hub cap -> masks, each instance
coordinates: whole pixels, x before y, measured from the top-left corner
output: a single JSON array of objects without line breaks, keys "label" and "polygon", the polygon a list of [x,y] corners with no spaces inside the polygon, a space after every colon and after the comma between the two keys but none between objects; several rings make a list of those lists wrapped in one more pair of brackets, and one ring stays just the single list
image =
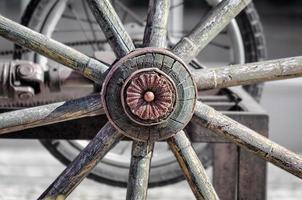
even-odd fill
[{"label": "hub cap", "polygon": [[192,116],[195,104],[197,94],[193,79],[188,69],[180,59],[167,50],[151,48],[139,49],[129,54],[114,64],[105,81],[103,87],[102,95],[106,113],[109,120],[117,129],[127,136],[137,140],[145,141],[149,140],[153,141],[164,140],[183,129],[190,120]]}]

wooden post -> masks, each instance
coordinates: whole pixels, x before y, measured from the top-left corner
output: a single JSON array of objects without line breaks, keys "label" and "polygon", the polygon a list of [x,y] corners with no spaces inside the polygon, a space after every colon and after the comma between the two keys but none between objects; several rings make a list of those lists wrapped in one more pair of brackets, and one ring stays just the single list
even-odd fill
[{"label": "wooden post", "polygon": [[[239,166],[238,171],[239,169],[238,182],[238,200],[252,200],[257,199],[266,200],[266,179],[267,163],[252,153],[240,147],[239,154]],[[263,115],[259,116],[256,115],[248,117],[251,119],[245,121],[243,124],[256,131],[262,135],[268,138],[268,116]]]},{"label": "wooden post", "polygon": [[233,144],[229,143],[214,143],[213,146],[213,184],[218,196],[225,200],[235,200],[237,195],[236,196],[237,188],[238,163],[238,155],[237,146]]}]

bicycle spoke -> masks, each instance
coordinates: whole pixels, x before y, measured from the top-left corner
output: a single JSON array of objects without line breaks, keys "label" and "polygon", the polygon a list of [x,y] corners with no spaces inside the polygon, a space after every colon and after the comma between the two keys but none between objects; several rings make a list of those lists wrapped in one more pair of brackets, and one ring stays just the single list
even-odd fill
[{"label": "bicycle spoke", "polygon": [[252,130],[231,119],[210,107],[198,101],[197,103],[193,119],[192,117],[193,122],[197,123],[204,127],[209,129],[221,136],[222,136],[231,141],[239,146],[248,150],[254,153],[259,157],[264,159],[281,168],[287,171],[300,178],[302,178],[302,157],[296,154],[272,141],[264,137]]},{"label": "bicycle spoke", "polygon": [[148,180],[149,182],[150,165],[153,152],[154,144],[154,143],[135,141],[133,141],[132,150],[132,155],[129,174],[129,178],[127,188],[127,195],[126,199],[129,200],[146,200],[147,198]]},{"label": "bicycle spoke", "polygon": [[201,199],[212,200],[219,199],[206,173],[204,168],[190,142],[185,133],[182,131],[169,139],[168,143],[171,149],[176,157],[191,188],[197,200]]},{"label": "bicycle spoke", "polygon": [[[85,32],[85,27],[83,23],[80,19],[80,18],[76,12],[76,11],[70,3],[67,7],[71,13],[75,16],[76,20],[76,21],[80,27],[80,29],[83,33],[83,34],[87,41],[91,40],[88,35],[86,31]],[[91,48],[94,53],[96,50],[96,48],[92,45],[91,44]],[[84,7],[86,5],[83,5],[83,9]],[[94,33],[93,30],[92,33]],[[96,40],[96,38],[93,39]]]},{"label": "bicycle spoke", "polygon": [[103,107],[101,101],[101,95],[97,94],[75,100],[50,104],[36,107],[19,110],[0,114],[0,134],[3,134],[26,129],[56,123],[85,117],[99,115],[104,113]]},{"label": "bicycle spoke", "polygon": [[149,46],[156,47],[166,47],[167,31],[167,27],[169,14],[170,4],[170,0],[150,0],[149,3],[147,22],[144,35],[144,45],[145,47]]},{"label": "bicycle spoke", "polygon": [[[95,30],[94,32],[93,22],[90,18],[89,12],[89,8],[87,4],[87,1],[83,0],[81,1],[85,15],[89,24],[90,29],[92,34],[93,40],[96,41],[98,40],[97,37]],[[97,50],[100,50],[101,49],[100,46],[96,45],[97,46]],[[95,49],[95,48],[92,44],[92,48]]]},{"label": "bicycle spoke", "polygon": [[108,66],[73,49],[65,45],[45,36],[17,23],[10,20],[0,15],[0,36],[1,36],[11,41],[16,43],[21,46],[25,47],[49,58],[55,61],[73,69],[84,75],[86,77],[100,84],[104,78],[104,74],[108,68]]},{"label": "bicycle spoke", "polygon": [[118,58],[120,58],[126,55],[131,51],[135,49],[134,45],[130,37],[126,31],[123,25],[114,9],[111,4],[109,0],[88,0],[88,3],[96,19],[104,33],[111,47],[115,53]]},{"label": "bicycle spoke", "polygon": [[114,2],[116,6],[117,7],[118,7],[130,16],[138,25],[143,26],[145,25],[145,21],[138,15],[130,9],[124,5],[124,4],[119,1],[121,0],[116,0],[118,1],[114,1]]},{"label": "bicycle spoke", "polygon": [[75,188],[89,173],[96,165],[100,159],[102,159],[105,155],[122,137],[122,135],[116,131],[114,127],[108,122],[98,133],[95,137],[68,166],[59,176],[48,188],[38,199],[40,200],[48,198],[56,198],[57,196],[61,196],[66,198]]},{"label": "bicycle spoke", "polygon": [[224,0],[218,4],[198,25],[173,48],[173,52],[181,58],[187,63],[188,63],[197,56],[199,52],[217,36],[231,21],[234,18],[252,1],[250,0]]},{"label": "bicycle spoke", "polygon": [[204,69],[196,71],[193,75],[195,79],[198,89],[201,90],[229,87],[231,86],[246,85],[269,81],[285,79],[300,77],[302,76],[302,56],[298,57],[286,58],[283,59],[252,63],[248,64],[244,64],[208,69]]}]

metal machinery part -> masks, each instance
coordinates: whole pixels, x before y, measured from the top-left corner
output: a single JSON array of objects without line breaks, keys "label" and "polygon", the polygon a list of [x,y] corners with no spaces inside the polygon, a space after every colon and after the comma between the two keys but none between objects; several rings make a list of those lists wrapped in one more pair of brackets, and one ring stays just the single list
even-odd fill
[{"label": "metal machinery part", "polygon": [[41,65],[32,63],[33,62],[22,60],[17,60],[15,61],[3,61],[0,65],[0,107],[6,109],[15,109],[45,104],[58,101],[62,101],[73,98],[76,98],[93,93],[95,89],[91,81],[85,78],[79,74],[71,70],[64,68],[51,67],[46,72]]},{"label": "metal machinery part", "polygon": [[[180,129],[185,127],[191,118],[190,122],[197,126],[213,131],[216,135],[229,141],[263,159],[302,179],[302,157],[245,126],[228,117],[197,99],[197,91],[234,86],[253,84],[261,82],[293,78],[302,76],[302,57],[296,57],[208,69],[203,69],[193,74],[188,71],[185,65],[191,62],[199,53],[235,17],[252,1],[248,0],[225,0],[221,2],[190,32],[184,37],[170,50],[166,50],[167,22],[169,10],[169,0],[151,0],[149,8],[143,43],[144,48],[136,48],[109,0],[89,0],[88,2],[97,22],[100,26],[117,58],[117,62],[110,68],[103,63],[87,56],[76,50],[16,23],[0,15],[0,36],[41,54],[74,70],[98,84],[103,84],[102,93],[78,99],[8,112],[0,114],[0,134],[8,134],[15,131],[87,117],[91,117],[105,113],[110,121],[106,123],[89,143],[43,193],[38,199],[65,199],[80,183],[112,148],[125,137],[130,136],[133,141],[126,199],[146,199],[150,172],[150,167],[155,141],[168,137],[167,142],[196,198],[214,200],[219,198],[213,186],[186,133]],[[166,89],[166,97],[158,95],[151,85],[155,84]],[[150,74],[154,78],[159,77],[161,83],[151,81],[152,78],[142,78],[151,82],[138,85],[139,77],[149,77]],[[150,125],[155,128],[154,138],[150,138],[151,134],[138,131],[137,126],[147,130]],[[154,109],[150,115],[150,109],[156,108],[155,104],[159,107],[164,104],[159,114]],[[131,96],[134,88],[139,85],[135,96]],[[193,103],[180,104],[182,101],[196,101]],[[143,56],[143,61],[140,65],[140,60],[137,54]],[[121,101],[125,101],[127,105],[119,107]],[[114,108],[121,109],[118,117]],[[142,112],[135,112],[143,104]],[[117,97],[108,91],[120,93]],[[164,62],[167,56],[171,62]],[[125,120],[131,123],[118,123]],[[146,91],[154,94],[148,93],[145,98]],[[132,134],[137,130],[137,135]],[[146,134],[150,139],[145,138]],[[146,55],[142,52],[147,51]]]}]

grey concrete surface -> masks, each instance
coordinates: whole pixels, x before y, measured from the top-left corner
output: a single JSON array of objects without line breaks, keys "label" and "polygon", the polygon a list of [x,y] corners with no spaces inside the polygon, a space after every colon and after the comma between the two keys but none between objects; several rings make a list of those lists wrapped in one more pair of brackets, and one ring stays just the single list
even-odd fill
[{"label": "grey concrete surface", "polygon": [[[35,141],[24,141],[18,142],[13,145],[3,145],[1,141],[0,150],[0,200],[32,200],[37,198],[43,191],[60,173],[65,167],[60,163]],[[268,171],[268,183],[267,200],[300,200],[302,196],[302,181],[278,168],[269,164]],[[100,184],[90,180],[84,180],[76,189],[68,199],[73,200],[120,200],[125,199],[126,190],[122,188],[111,187],[106,185]],[[194,198],[186,181],[172,185],[158,188],[150,189],[148,195],[148,200],[192,200]],[[211,169],[206,170],[211,178]]]}]

